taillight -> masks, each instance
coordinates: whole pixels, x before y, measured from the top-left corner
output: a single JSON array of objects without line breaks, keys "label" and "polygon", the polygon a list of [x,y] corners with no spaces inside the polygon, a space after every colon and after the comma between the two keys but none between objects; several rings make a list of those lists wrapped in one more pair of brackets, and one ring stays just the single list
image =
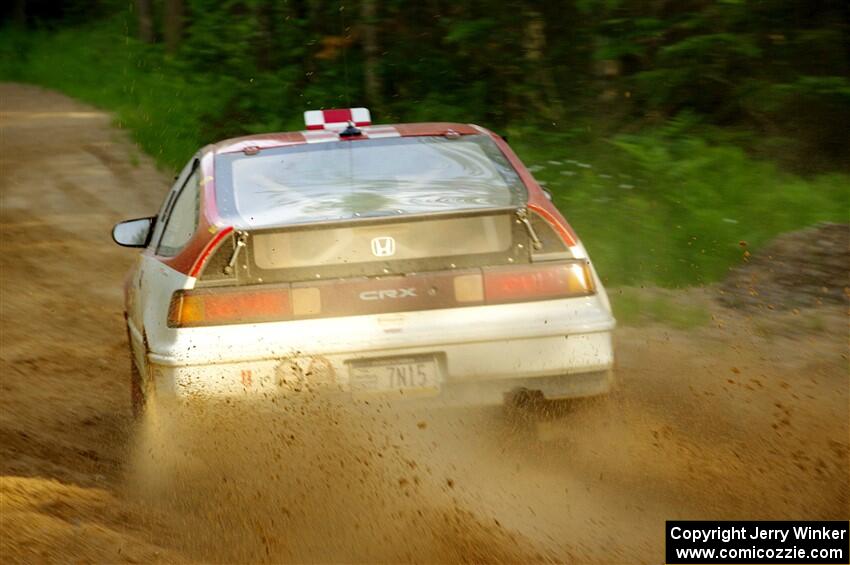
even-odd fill
[{"label": "taillight", "polygon": [[595,291],[589,264],[583,260],[564,261],[493,267],[457,272],[424,273],[402,277],[322,281],[318,283],[298,283],[269,286],[223,287],[176,291],[172,297],[168,317],[168,327],[190,327],[334,317],[522,302],[592,295]]},{"label": "taillight", "polygon": [[555,264],[488,268],[483,270],[484,296],[486,303],[501,303],[588,295],[594,292],[593,280],[587,263],[582,261]]},{"label": "taillight", "polygon": [[293,315],[289,288],[273,288],[275,289],[224,291],[205,290],[197,291],[176,291],[172,298],[169,311],[168,322],[169,327],[184,327],[259,322],[284,319]]}]

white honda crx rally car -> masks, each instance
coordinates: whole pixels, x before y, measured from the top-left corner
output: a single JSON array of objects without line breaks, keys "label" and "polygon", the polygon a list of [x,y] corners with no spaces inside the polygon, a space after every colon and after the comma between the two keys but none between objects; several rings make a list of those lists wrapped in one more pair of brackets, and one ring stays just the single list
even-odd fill
[{"label": "white honda crx rally car", "polygon": [[137,413],[152,396],[225,398],[296,394],[305,387],[348,395],[432,395],[463,404],[496,404],[512,393],[529,390],[548,399],[590,396],[607,392],[612,384],[612,331],[615,325],[606,293],[579,239],[523,164],[500,136],[473,124],[427,123],[372,126],[366,108],[306,112],[307,131],[236,138],[203,148],[184,166],[157,216],[116,224],[112,237],[120,245],[143,248],[125,282],[126,317],[132,360],[132,400]]}]

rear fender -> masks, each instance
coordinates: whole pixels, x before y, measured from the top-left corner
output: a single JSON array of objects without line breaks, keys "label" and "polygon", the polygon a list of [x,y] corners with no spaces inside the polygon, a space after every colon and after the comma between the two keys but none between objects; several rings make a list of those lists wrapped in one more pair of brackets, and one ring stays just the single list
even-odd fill
[{"label": "rear fender", "polygon": [[139,302],[142,308],[142,326],[136,328],[137,333],[134,337],[140,345],[140,349],[146,353],[167,350],[177,341],[176,328],[169,328],[167,324],[168,310],[173,293],[180,289],[194,289],[196,279],[177,270],[151,256],[144,256],[143,261],[141,288],[139,292]]}]

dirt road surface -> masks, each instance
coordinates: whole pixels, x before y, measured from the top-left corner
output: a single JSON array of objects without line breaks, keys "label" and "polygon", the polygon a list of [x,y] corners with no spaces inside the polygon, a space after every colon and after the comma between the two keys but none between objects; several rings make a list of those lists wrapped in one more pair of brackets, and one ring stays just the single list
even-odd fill
[{"label": "dirt road surface", "polygon": [[847,316],[840,308],[819,309],[805,331],[794,314],[746,316],[714,305],[707,291],[689,290],[684,300],[705,302],[714,314],[711,324],[684,332],[657,325],[617,330],[620,387],[607,401],[582,403],[554,417],[509,418],[497,409],[460,410],[445,408],[399,410],[385,405],[337,406],[312,397],[293,401],[277,414],[257,415],[242,407],[200,412],[192,425],[176,425],[163,437],[151,426],[131,423],[121,284],[134,252],[114,246],[108,234],[114,221],[155,213],[170,181],[112,125],[110,115],[33,86],[2,84],[0,88],[0,246],[2,335],[0,339],[0,561],[7,563],[60,562],[479,561],[662,562],[665,519],[849,519]]}]

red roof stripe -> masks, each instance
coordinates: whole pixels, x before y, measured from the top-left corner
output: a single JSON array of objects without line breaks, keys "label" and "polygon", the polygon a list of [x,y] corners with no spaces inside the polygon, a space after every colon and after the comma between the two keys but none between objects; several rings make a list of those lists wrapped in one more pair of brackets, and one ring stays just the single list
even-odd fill
[{"label": "red roof stripe", "polygon": [[353,121],[351,109],[329,109],[327,110],[323,110],[324,120],[325,123],[335,123]]}]

